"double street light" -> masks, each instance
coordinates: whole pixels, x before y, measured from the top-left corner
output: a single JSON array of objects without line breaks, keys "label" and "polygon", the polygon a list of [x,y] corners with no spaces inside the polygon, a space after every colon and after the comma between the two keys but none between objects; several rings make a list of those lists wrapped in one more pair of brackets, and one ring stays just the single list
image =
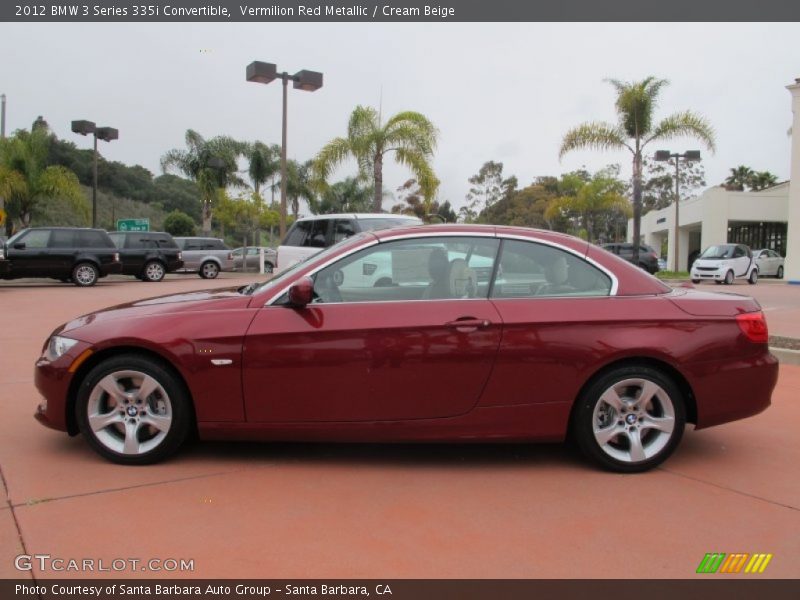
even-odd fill
[{"label": "double street light", "polygon": [[660,150],[655,153],[655,161],[668,161],[674,158],[675,164],[675,213],[673,229],[673,243],[674,247],[673,258],[673,270],[678,273],[679,269],[679,240],[678,236],[679,228],[679,171],[680,161],[682,160],[688,163],[702,160],[700,151],[687,151],[682,154],[676,153],[672,153],[668,150]]},{"label": "double street light", "polygon": [[117,129],[110,127],[96,127],[95,122],[84,120],[77,120],[71,122],[71,128],[72,132],[84,135],[93,134],[94,139],[93,178],[92,209],[92,227],[97,228],[97,181],[98,175],[97,171],[98,165],[97,139],[109,142],[118,139],[119,134]]},{"label": "double street light", "polygon": [[323,74],[315,71],[303,70],[291,75],[286,72],[278,73],[276,65],[271,63],[255,61],[246,66],[246,81],[267,84],[279,78],[283,81],[281,165],[281,195],[280,218],[280,239],[284,238],[286,231],[287,192],[287,89],[288,83],[291,79],[294,88],[306,91],[315,91],[321,88],[323,84]]}]

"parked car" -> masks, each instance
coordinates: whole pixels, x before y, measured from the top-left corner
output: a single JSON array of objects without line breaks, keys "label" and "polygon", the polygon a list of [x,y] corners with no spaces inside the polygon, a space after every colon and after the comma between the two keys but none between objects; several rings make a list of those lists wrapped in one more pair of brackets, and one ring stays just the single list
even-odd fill
[{"label": "parked car", "polygon": [[36,278],[51,278],[66,282],[72,281],[75,285],[83,287],[94,285],[99,278],[121,272],[122,266],[117,248],[104,230],[84,228],[56,227],[39,227],[21,230],[3,244],[3,250],[0,257],[0,279]]},{"label": "parked car", "polygon": [[[620,258],[576,238],[552,232],[512,227],[431,225],[356,234],[265,282],[227,289],[154,298],[91,313],[59,326],[47,341],[35,368],[35,383],[44,398],[35,415],[45,426],[84,436],[93,449],[108,459],[123,464],[153,463],[173,454],[194,431],[203,439],[296,440],[380,442],[437,441],[560,441],[570,434],[588,458],[606,468],[622,472],[644,471],[664,461],[678,445],[687,421],[700,429],[758,414],[769,406],[779,364],[769,351],[767,324],[756,300],[745,295],[709,294],[686,288],[673,289]],[[363,272],[380,254],[391,258],[391,284],[376,286],[347,274]],[[488,261],[492,267],[487,279],[478,275]]]},{"label": "parked car", "polygon": [[197,272],[203,279],[215,279],[221,271],[233,271],[234,264],[233,255],[231,250],[222,239],[206,237],[177,237],[173,239],[181,250],[184,263],[181,272]]},{"label": "parked car", "polygon": [[784,273],[784,258],[779,254],[773,250],[769,249],[762,249],[752,251],[759,275],[764,276],[774,276],[782,280]]},{"label": "parked car", "polygon": [[316,215],[299,219],[293,223],[277,251],[277,272],[284,270],[330,246],[359,232],[385,229],[394,227],[423,224],[419,218],[406,215],[383,213],[353,213],[342,214]]},{"label": "parked car", "polygon": [[749,247],[742,244],[721,244],[706,248],[695,261],[692,265],[690,276],[693,283],[697,284],[704,280],[712,280],[717,284],[731,285],[735,279],[746,279],[749,284],[756,284],[759,276],[759,268]]},{"label": "parked car", "polygon": [[126,275],[132,275],[143,281],[156,282],[163,280],[166,273],[175,271],[183,266],[182,254],[169,232],[130,232],[112,232],[108,235],[119,251],[122,267],[122,273]]},{"label": "parked car", "polygon": [[237,248],[232,251],[234,262],[233,270],[238,271],[258,271],[260,264],[260,251],[263,247],[264,255],[264,264],[265,272],[270,273],[272,272],[277,262],[277,253],[275,249],[268,247],[249,246]]},{"label": "parked car", "polygon": [[[643,269],[652,274],[656,273],[660,270],[658,253],[649,245],[641,244],[639,247],[638,266]],[[602,248],[619,256],[629,262],[633,263],[633,253],[634,245],[630,243],[608,243],[602,245]]]}]

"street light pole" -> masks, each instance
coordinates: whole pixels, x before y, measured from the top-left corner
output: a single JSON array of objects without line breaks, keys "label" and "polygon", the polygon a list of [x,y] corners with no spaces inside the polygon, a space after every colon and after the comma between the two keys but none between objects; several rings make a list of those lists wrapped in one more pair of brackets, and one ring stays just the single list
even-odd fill
[{"label": "street light pole", "polygon": [[679,167],[681,158],[688,163],[692,161],[699,161],[701,158],[700,151],[687,151],[682,154],[661,150],[656,152],[655,157],[655,161],[667,161],[671,159],[675,159],[675,212],[673,228],[673,243],[674,247],[673,258],[673,272],[679,272],[679,251],[680,247],[679,234]]},{"label": "street light pole", "polygon": [[98,159],[97,140],[100,139],[108,142],[118,139],[118,130],[110,127],[97,127],[95,123],[91,121],[82,120],[72,121],[71,128],[72,132],[83,135],[92,134],[94,139],[93,142],[93,175],[92,198],[92,227],[97,228],[97,191],[98,169]]},{"label": "street light pole", "polygon": [[315,91],[321,88],[323,84],[323,73],[303,70],[291,75],[286,72],[278,74],[276,64],[254,61],[246,67],[246,81],[267,84],[278,78],[282,78],[282,133],[281,156],[281,201],[279,234],[282,241],[286,233],[287,199],[287,115],[288,83],[291,79],[294,88],[306,91]]}]

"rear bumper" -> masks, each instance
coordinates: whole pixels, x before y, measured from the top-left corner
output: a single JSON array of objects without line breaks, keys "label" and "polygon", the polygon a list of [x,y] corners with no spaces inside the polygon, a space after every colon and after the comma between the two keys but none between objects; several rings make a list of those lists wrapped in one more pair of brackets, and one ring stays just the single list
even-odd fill
[{"label": "rear bumper", "polygon": [[779,366],[777,358],[767,351],[761,357],[723,363],[716,362],[693,365],[687,370],[695,396],[697,408],[697,430],[753,416],[765,410],[771,403],[771,396],[777,382]]}]

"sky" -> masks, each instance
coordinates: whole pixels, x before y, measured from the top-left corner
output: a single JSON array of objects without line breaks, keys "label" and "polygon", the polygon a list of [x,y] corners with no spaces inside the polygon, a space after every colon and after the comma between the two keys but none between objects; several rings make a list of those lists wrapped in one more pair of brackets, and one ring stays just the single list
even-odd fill
[{"label": "sky", "polygon": [[[559,161],[558,150],[565,131],[583,122],[593,120],[615,121],[614,90],[604,79],[637,80],[651,75],[671,81],[661,94],[656,118],[689,108],[707,117],[717,132],[717,151],[713,156],[695,140],[676,140],[650,149],[702,150],[708,185],[722,183],[730,168],[741,164],[775,173],[781,181],[789,178],[791,107],[787,86],[800,76],[800,23],[760,24],[447,23],[359,24],[309,23],[217,23],[206,24],[0,23],[0,92],[7,95],[7,133],[29,126],[41,114],[58,136],[89,149],[92,141],[70,132],[70,121],[83,118],[120,129],[119,141],[99,144],[104,158],[143,166],[160,175],[159,158],[171,148],[183,148],[185,130],[193,128],[207,138],[223,134],[242,140],[281,143],[281,91],[279,82],[261,86],[245,81],[245,66],[254,60],[273,62],[290,73],[306,69],[324,72],[324,87],[313,93],[289,89],[288,156],[303,161],[313,157],[327,141],[345,134],[348,117],[357,104],[380,107],[384,116],[408,109],[423,113],[439,128],[440,138],[433,165],[440,182],[439,199],[462,207],[471,177],[488,160],[503,162],[505,175],[516,175],[522,187],[542,175],[558,175],[584,166],[592,172],[612,163],[621,163],[623,176],[630,177],[630,154],[580,150]],[[411,174],[388,161],[384,171],[384,187],[394,192]],[[334,181],[356,173],[355,164],[349,161],[334,173]]]}]

